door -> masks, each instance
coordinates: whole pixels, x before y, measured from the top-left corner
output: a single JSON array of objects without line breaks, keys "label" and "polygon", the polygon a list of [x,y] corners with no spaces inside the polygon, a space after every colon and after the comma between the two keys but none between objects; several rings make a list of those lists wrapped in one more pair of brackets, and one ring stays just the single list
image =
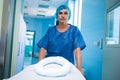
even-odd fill
[{"label": "door", "polygon": [[106,2],[110,4],[105,5],[107,6],[106,13],[106,24],[105,29],[106,27],[104,42],[105,40],[104,44],[104,48],[103,61],[103,68],[102,72],[103,70],[102,80],[120,80],[120,61],[119,63],[120,59],[120,0],[115,1],[114,0],[110,3],[111,2]]}]

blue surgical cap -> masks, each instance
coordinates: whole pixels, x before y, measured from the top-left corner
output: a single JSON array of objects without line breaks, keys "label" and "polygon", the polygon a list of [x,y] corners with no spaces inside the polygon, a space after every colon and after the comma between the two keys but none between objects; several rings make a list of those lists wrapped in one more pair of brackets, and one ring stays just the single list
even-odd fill
[{"label": "blue surgical cap", "polygon": [[56,10],[56,14],[55,14],[57,21],[58,19],[58,14],[61,10],[65,9],[68,10],[68,20],[69,20],[71,16],[71,12],[70,8],[66,5],[63,5],[59,6]]}]

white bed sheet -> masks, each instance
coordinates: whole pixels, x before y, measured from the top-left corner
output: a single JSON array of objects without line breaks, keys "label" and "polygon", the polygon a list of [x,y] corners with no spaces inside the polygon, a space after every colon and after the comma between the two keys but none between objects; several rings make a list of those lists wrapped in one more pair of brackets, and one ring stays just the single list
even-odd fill
[{"label": "white bed sheet", "polygon": [[38,75],[35,71],[35,64],[30,66],[29,66],[19,73],[12,77],[8,79],[3,79],[6,80],[87,80],[85,78],[80,72],[74,65],[70,63],[71,69],[70,74],[69,72],[66,76],[58,77],[47,77]]}]

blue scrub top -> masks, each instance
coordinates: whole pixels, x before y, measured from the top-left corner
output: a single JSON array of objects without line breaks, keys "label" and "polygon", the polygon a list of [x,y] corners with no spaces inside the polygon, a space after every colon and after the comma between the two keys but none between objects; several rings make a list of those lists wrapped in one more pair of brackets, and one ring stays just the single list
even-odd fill
[{"label": "blue scrub top", "polygon": [[77,48],[80,48],[82,51],[86,46],[86,45],[82,36],[79,30],[76,26],[70,25],[70,27],[64,32],[59,32],[56,27],[57,26],[49,27],[49,30],[48,28],[47,32],[44,37],[40,40],[39,40],[37,44],[39,48],[43,48],[47,50],[47,54],[46,57],[53,56],[61,56],[68,60],[69,61],[73,64],[74,64],[74,55],[73,51]]}]

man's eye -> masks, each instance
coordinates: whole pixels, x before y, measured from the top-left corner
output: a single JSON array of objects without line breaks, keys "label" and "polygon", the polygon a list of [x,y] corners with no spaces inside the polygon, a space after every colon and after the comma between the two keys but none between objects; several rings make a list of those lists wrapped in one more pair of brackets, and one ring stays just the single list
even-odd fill
[{"label": "man's eye", "polygon": [[61,12],[59,12],[59,14],[64,14]]},{"label": "man's eye", "polygon": [[63,13],[66,14],[68,14],[68,12]]}]

